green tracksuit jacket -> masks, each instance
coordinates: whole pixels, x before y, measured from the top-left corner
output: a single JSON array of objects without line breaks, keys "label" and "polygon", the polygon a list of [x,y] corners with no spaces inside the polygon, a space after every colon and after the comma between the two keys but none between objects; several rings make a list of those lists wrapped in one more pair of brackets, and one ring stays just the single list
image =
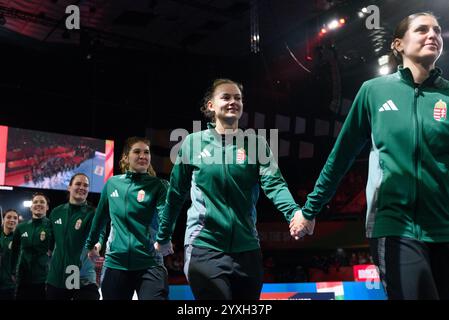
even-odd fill
[{"label": "green tracksuit jacket", "polygon": [[12,246],[13,234],[12,232],[7,236],[2,229],[0,232],[0,289],[10,289],[15,287],[15,283],[12,280],[11,252]]},{"label": "green tracksuit jacket", "polygon": [[86,242],[86,247],[89,251],[99,240],[100,232],[107,222],[111,221],[111,227],[105,261],[105,267],[122,270],[142,270],[159,265],[163,265],[163,259],[161,254],[154,250],[154,239],[158,227],[159,215],[164,207],[167,187],[161,179],[145,174],[129,172],[125,174],[111,177],[103,188],[99,203],[92,224],[89,236]]},{"label": "green tracksuit jacket", "polygon": [[51,248],[53,244],[51,222],[46,216],[40,219],[33,219],[20,223],[14,232],[12,247],[12,256],[11,260],[13,272],[16,274],[17,284],[36,284],[45,283],[48,272],[49,260],[48,252]]},{"label": "green tracksuit jacket", "polygon": [[67,288],[66,283],[67,277],[73,274],[73,266],[77,266],[80,273],[80,287],[90,284],[96,283],[96,276],[95,267],[91,260],[87,257],[87,249],[83,248],[87,238],[95,212],[95,208],[87,204],[77,205],[66,203],[55,208],[51,213],[49,217],[52,226],[55,245],[51,259],[50,268],[47,279],[47,283],[59,288]]},{"label": "green tracksuit jacket", "polygon": [[289,221],[299,207],[294,200],[265,139],[259,135],[239,130],[237,134],[222,136],[216,131],[213,125],[209,123],[209,129],[188,135],[179,150],[176,162],[172,170],[166,206],[161,219],[157,240],[162,244],[167,242],[171,237],[177,217],[187,194],[190,190],[192,204],[188,211],[185,245],[195,245],[229,253],[253,250],[260,248],[256,225],[256,204],[261,186],[267,196]]},{"label": "green tracksuit jacket", "polygon": [[335,192],[338,184],[366,142],[370,141],[372,146],[369,161],[369,175],[366,189],[367,203],[366,232],[369,238],[396,236],[416,239],[428,242],[449,242],[449,120],[447,116],[447,104],[449,100],[449,82],[441,77],[441,70],[434,69],[427,80],[419,86],[415,86],[411,72],[408,68],[399,67],[396,73],[370,80],[364,83],[357,95],[332,151],[303,209],[304,215],[310,219],[329,201]]}]

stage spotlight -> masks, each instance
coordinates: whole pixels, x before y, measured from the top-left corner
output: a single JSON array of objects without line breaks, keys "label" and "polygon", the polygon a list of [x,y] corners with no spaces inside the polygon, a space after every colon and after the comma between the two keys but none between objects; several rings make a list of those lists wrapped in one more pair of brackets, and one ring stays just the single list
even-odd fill
[{"label": "stage spotlight", "polygon": [[379,74],[381,75],[385,75],[390,73],[390,69],[388,65],[389,60],[389,56],[387,55],[383,55],[378,59],[379,69]]},{"label": "stage spotlight", "polygon": [[338,21],[337,20],[333,20],[328,24],[328,28],[331,30],[336,29],[339,25]]},{"label": "stage spotlight", "polygon": [[379,68],[379,74],[382,75],[386,75],[390,73],[390,68],[386,65],[385,65]]},{"label": "stage spotlight", "polygon": [[364,13],[360,11],[358,13],[359,18],[364,18]]},{"label": "stage spotlight", "polygon": [[378,58],[378,64],[381,66],[388,64],[389,59],[389,55],[382,55],[382,56]]},{"label": "stage spotlight", "polygon": [[367,13],[368,11],[366,7],[365,7],[361,9],[362,13]]},{"label": "stage spotlight", "polygon": [[338,18],[340,19],[335,19],[331,21],[326,25],[325,25],[320,29],[319,36],[322,36],[329,32],[341,27],[344,25],[345,25],[346,21],[344,18]]},{"label": "stage spotlight", "polygon": [[327,29],[326,28],[322,28],[320,31],[319,36],[322,36],[327,33]]},{"label": "stage spotlight", "polygon": [[32,201],[28,200],[27,201],[23,201],[23,207],[28,208],[30,208],[32,204]]}]

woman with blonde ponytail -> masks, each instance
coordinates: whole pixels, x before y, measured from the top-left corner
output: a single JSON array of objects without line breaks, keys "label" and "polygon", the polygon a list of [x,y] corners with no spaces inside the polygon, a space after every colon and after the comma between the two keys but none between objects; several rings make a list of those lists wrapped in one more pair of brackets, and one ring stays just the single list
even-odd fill
[{"label": "woman with blonde ponytail", "polygon": [[100,232],[110,217],[111,229],[106,252],[104,276],[101,285],[103,300],[131,300],[136,290],[139,300],[166,300],[168,296],[168,286],[167,271],[163,264],[163,256],[154,249],[154,238],[158,228],[159,216],[165,205],[167,183],[158,178],[151,165],[150,140],[140,137],[131,137],[126,140],[120,163],[122,174],[110,178],[103,188],[100,200],[85,247],[89,250],[89,258],[95,258],[98,254],[94,247],[99,240]]}]

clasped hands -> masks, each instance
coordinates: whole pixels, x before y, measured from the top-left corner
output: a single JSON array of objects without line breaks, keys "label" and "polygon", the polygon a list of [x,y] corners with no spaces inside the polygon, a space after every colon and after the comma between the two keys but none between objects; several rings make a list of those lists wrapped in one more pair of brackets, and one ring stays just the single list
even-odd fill
[{"label": "clasped hands", "polygon": [[299,211],[296,211],[292,219],[291,219],[289,227],[291,236],[296,240],[298,240],[306,235],[312,235],[314,230],[315,224],[315,219],[311,220],[306,219],[303,215],[301,210],[297,210]]}]

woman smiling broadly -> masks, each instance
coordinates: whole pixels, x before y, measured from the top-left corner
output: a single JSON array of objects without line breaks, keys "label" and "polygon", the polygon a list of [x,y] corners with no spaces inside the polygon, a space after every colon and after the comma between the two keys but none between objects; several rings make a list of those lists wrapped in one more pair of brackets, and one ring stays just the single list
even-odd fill
[{"label": "woman smiling broadly", "polygon": [[98,251],[93,247],[99,240],[101,229],[110,221],[111,229],[106,251],[104,276],[101,285],[103,300],[131,300],[135,290],[139,300],[164,300],[168,298],[168,275],[163,263],[163,256],[154,249],[154,239],[158,226],[159,215],[165,204],[167,185],[157,177],[151,165],[150,146],[149,140],[138,137],[130,137],[125,143],[120,164],[123,174],[111,177],[104,186],[87,241],[85,247],[89,250],[89,257],[94,258],[98,255]]},{"label": "woman smiling broadly", "polygon": [[196,299],[258,300],[262,289],[263,271],[262,257],[256,225],[257,216],[256,205],[261,188],[276,207],[288,220],[299,210],[278,167],[274,156],[265,139],[254,133],[245,134],[237,127],[243,112],[242,86],[236,82],[229,79],[216,79],[204,96],[202,111],[209,120],[208,129],[188,135],[182,144],[171,174],[166,206],[162,216],[157,239],[156,248],[165,254],[170,252],[170,241],[177,217],[189,191],[191,196],[192,204],[187,213],[187,227],[185,237],[185,262],[184,271]]},{"label": "woman smiling broadly", "polygon": [[369,161],[369,173],[366,191],[367,202],[366,234],[369,239],[373,257],[389,299],[449,299],[449,120],[447,116],[447,105],[449,101],[449,82],[441,77],[442,71],[434,65],[442,53],[443,45],[441,27],[433,14],[424,12],[411,15],[401,21],[396,29],[391,46],[395,59],[399,66],[397,72],[365,82],[358,93],[333,149],[303,209],[303,217],[295,217],[291,224],[291,235],[296,236],[302,233],[334,194],[339,182],[365,144],[370,141],[372,146]]},{"label": "woman smiling broadly", "polygon": [[7,209],[3,214],[3,222],[2,229],[0,232],[0,300],[14,300],[14,292],[16,286],[12,278],[11,265],[11,253],[12,245],[13,233],[17,226],[19,218],[19,215],[17,211],[13,209]]},{"label": "woman smiling broadly", "polygon": [[33,194],[31,207],[32,219],[23,222],[18,225],[13,235],[11,259],[12,272],[16,280],[17,285],[16,300],[41,300],[45,299],[45,283],[48,272],[50,250],[52,242],[51,223],[46,214],[49,209],[49,200],[45,194],[38,192]]},{"label": "woman smiling broadly", "polygon": [[[84,174],[78,173],[73,175],[69,183],[68,189],[69,195],[69,201],[53,209],[49,217],[51,221],[55,245],[52,256],[49,273],[47,279],[47,289],[46,296],[47,300],[99,300],[99,295],[98,288],[96,284],[96,278],[95,265],[87,256],[87,250],[83,247],[87,238],[95,211],[95,208],[87,204],[87,198],[89,191],[89,178]],[[95,248],[99,251],[99,243]]]}]

